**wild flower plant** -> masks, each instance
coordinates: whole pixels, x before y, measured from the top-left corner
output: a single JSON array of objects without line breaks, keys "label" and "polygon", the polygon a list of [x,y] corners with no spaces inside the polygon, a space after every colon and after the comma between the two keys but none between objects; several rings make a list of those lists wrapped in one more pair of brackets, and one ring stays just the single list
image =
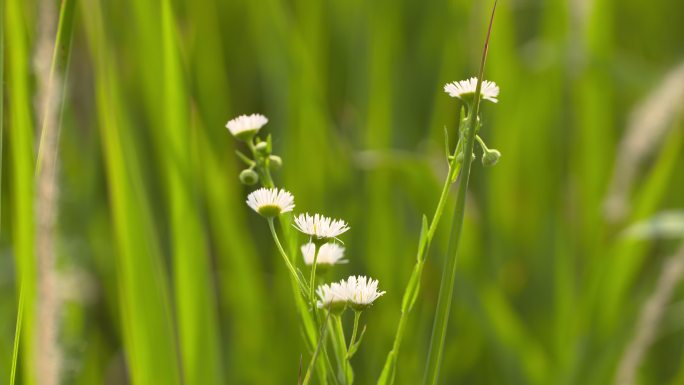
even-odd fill
[{"label": "wild flower plant", "polygon": [[[290,192],[274,186],[271,172],[283,165],[281,158],[272,154],[271,137],[262,140],[257,134],[268,121],[262,114],[241,115],[225,125],[234,137],[244,142],[250,151],[249,156],[238,151],[238,155],[248,167],[240,172],[240,181],[249,187],[261,181],[262,187],[248,194],[246,204],[267,220],[274,241],[293,282],[294,294],[304,329],[309,331],[307,341],[311,357],[304,376],[299,379],[301,384],[309,384],[316,369],[321,384],[353,384],[353,375],[350,360],[359,348],[365,328],[359,334],[359,323],[362,312],[368,309],[384,292],[378,290],[378,281],[364,276],[352,276],[347,279],[327,284],[318,283],[317,268],[330,269],[344,261],[344,250],[338,237],[347,232],[350,228],[346,221],[327,217],[323,215],[304,213],[295,217],[285,216],[295,208],[294,197]],[[310,270],[308,281],[297,265],[297,260],[287,254],[273,223],[277,217],[284,231],[292,226],[310,239],[300,247],[304,263]],[[354,324],[349,343],[346,338],[342,318],[348,308],[354,312]],[[327,338],[330,342],[337,367],[335,371],[328,355]],[[319,355],[323,356],[323,360],[318,360]]]},{"label": "wild flower plant", "polygon": [[[269,121],[262,115],[240,116],[228,122],[227,127],[236,138],[246,143],[252,156],[237,152],[247,166],[240,174],[241,183],[251,186],[260,181],[263,187],[249,194],[246,203],[255,211],[267,219],[272,236],[292,279],[295,298],[311,355],[304,377],[299,379],[299,384],[309,384],[315,369],[321,384],[353,384],[354,376],[350,360],[357,351],[365,333],[364,327],[359,334],[359,321],[363,312],[386,292],[378,290],[378,281],[364,276],[352,276],[337,282],[318,284],[317,267],[329,269],[344,261],[344,250],[338,238],[351,228],[344,220],[331,218],[318,214],[303,213],[293,218],[287,214],[295,207],[293,194],[274,186],[271,171],[283,165],[281,158],[273,155],[270,134],[264,141],[257,136],[259,129]],[[502,156],[498,150],[488,148],[478,133],[482,125],[479,107],[481,100],[498,103],[499,88],[494,82],[483,80],[484,69],[496,2],[491,17],[478,77],[446,84],[443,91],[460,100],[460,121],[457,144],[451,152],[448,133],[445,127],[445,155],[449,167],[437,206],[431,222],[424,216],[418,246],[417,258],[403,296],[400,317],[392,349],[388,354],[377,385],[389,385],[394,382],[397,358],[406,327],[407,318],[417,298],[426,255],[444,210],[451,184],[457,183],[456,202],[447,256],[442,278],[423,384],[435,384],[438,379],[455,279],[456,257],[463,225],[466,195],[472,162],[475,158],[474,148],[477,141],[482,151],[481,161],[484,166],[494,166]],[[296,261],[287,254],[274,227],[274,218],[278,218],[284,231],[292,226],[310,239],[300,247],[305,265],[310,268],[309,280],[296,266]],[[342,318],[348,308],[355,314],[350,341],[346,341]],[[329,344],[338,368],[333,367],[328,352]]]}]

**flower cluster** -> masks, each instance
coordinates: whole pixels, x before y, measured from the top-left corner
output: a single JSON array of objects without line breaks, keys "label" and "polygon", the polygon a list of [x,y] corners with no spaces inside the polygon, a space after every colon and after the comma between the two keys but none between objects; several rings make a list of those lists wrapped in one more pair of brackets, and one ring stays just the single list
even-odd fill
[{"label": "flower cluster", "polygon": [[[364,333],[357,334],[359,321],[362,311],[368,308],[386,292],[378,290],[378,281],[364,276],[351,276],[346,279],[327,284],[318,284],[320,277],[336,265],[348,262],[344,259],[345,249],[338,238],[351,228],[344,220],[331,218],[317,213],[313,214],[303,213],[293,217],[280,215],[292,212],[295,207],[294,196],[288,191],[274,186],[271,172],[277,170],[282,164],[280,157],[271,154],[272,147],[270,134],[264,141],[257,134],[269,120],[261,114],[241,115],[225,124],[232,135],[239,140],[244,142],[250,151],[249,156],[237,151],[238,156],[248,166],[240,172],[240,182],[249,186],[261,182],[262,186],[248,194],[246,204],[257,213],[267,219],[271,234],[294,285],[294,296],[301,296],[299,304],[305,303],[311,312],[309,322],[316,323],[316,330],[323,330],[303,382],[307,384],[319,348],[325,341],[325,334],[333,332],[333,322],[328,322],[329,317],[335,317],[337,325],[342,325],[341,318],[347,307],[354,310],[354,326],[349,344],[344,347],[344,351],[334,350],[338,364],[342,367],[349,367],[349,361],[357,350]],[[287,226],[290,224],[309,239],[300,248],[304,264],[310,269],[308,280],[288,255],[280,241],[274,223],[277,217]],[[339,375],[345,378],[344,383],[351,383],[350,370],[345,368]],[[344,332],[341,328],[334,331],[344,342]],[[323,310],[327,315],[325,320],[316,313]],[[324,348],[323,355],[327,354]]]}]

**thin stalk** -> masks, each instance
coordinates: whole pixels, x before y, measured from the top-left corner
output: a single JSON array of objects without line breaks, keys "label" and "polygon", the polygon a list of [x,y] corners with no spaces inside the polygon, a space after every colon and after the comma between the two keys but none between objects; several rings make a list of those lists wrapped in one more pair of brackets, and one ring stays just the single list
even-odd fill
[{"label": "thin stalk", "polygon": [[455,280],[457,255],[464,222],[466,197],[472,162],[472,154],[479,121],[479,108],[481,89],[488,48],[497,1],[495,0],[490,19],[489,26],[484,46],[475,94],[469,111],[464,134],[463,168],[458,179],[456,204],[452,224],[452,235],[449,241],[447,258],[443,272],[429,350],[424,381],[424,385],[435,385],[438,380],[448,323],[449,315],[453,294],[453,288]]},{"label": "thin stalk", "polygon": [[18,311],[15,329],[15,334],[13,348],[13,354],[12,358],[10,380],[9,385],[14,385],[16,376],[16,370],[17,366],[19,349],[19,345],[21,330],[23,312],[24,304],[24,296],[23,283],[21,284],[19,296]]},{"label": "thin stalk", "polygon": [[449,162],[449,169],[443,184],[439,200],[426,234],[424,235],[424,239],[419,242],[416,262],[413,268],[412,273],[405,289],[402,301],[401,313],[394,340],[392,349],[388,354],[383,369],[377,383],[379,385],[390,385],[394,382],[396,366],[396,360],[403,338],[409,314],[412,308],[419,290],[425,260],[433,238],[439,224],[447,202],[449,193],[454,177],[459,173],[462,163],[458,161],[457,156],[461,150],[462,145],[460,140],[456,146]]},{"label": "thin stalk", "polygon": [[283,259],[294,281],[296,281],[304,292],[308,292],[307,288],[304,282],[302,282],[290,260],[287,254],[283,248],[279,240],[276,230],[275,230],[273,218],[268,218],[268,222],[269,226],[272,236]]},{"label": "thin stalk", "polygon": [[316,271],[317,261],[319,253],[320,248],[317,242],[314,242],[314,248],[315,246],[313,263],[311,267],[311,271],[309,287],[309,298],[311,303],[312,309],[315,309],[316,304],[315,295],[315,285]]},{"label": "thin stalk", "polygon": [[347,347],[347,360],[351,359],[350,358],[350,353],[349,355],[350,350],[356,341],[357,332],[358,330],[359,320],[362,312],[360,311],[355,311],[354,324],[351,338],[349,343]]},{"label": "thin stalk", "polygon": [[[59,98],[64,97],[64,88],[70,56],[71,39],[73,27],[73,22],[75,10],[75,0],[63,0],[61,4],[58,25],[52,55],[52,59],[49,71],[48,86],[47,92],[49,96],[53,91],[53,87],[60,87],[59,92]],[[52,107],[47,103],[42,106],[43,110],[43,120],[41,124],[41,131],[35,175],[39,175],[43,165],[44,159],[44,151],[50,122],[48,110]],[[56,81],[60,76],[57,72],[58,66],[63,66],[64,78]],[[59,131],[59,125],[56,130]]]},{"label": "thin stalk", "polygon": [[[319,319],[315,310],[315,298],[310,298],[307,302],[302,293],[309,293],[308,289],[301,279],[295,268],[280,242],[275,231],[272,219],[269,219],[269,226],[275,242],[281,255],[284,259],[290,273],[293,277],[292,286],[293,293],[297,310],[300,315],[302,324],[306,333],[307,342],[311,349],[315,349],[318,339],[316,326],[319,325]],[[255,166],[259,174],[262,186],[266,188],[274,188],[275,185],[269,169],[268,158],[264,159],[257,153],[254,143],[251,139],[247,144],[256,162]],[[324,364],[319,367],[319,375],[323,385],[327,384],[327,374],[328,369]],[[285,233],[292,220],[282,220],[287,217],[282,217],[280,222],[282,231]],[[330,362],[324,345],[323,352],[327,364]],[[308,302],[314,310],[310,312],[306,305]]]},{"label": "thin stalk", "polygon": [[341,368],[341,376],[343,380],[343,384],[347,385],[351,385],[352,381],[351,370],[347,357],[346,339],[344,335],[344,329],[342,323],[341,316],[338,315],[334,317],[333,324],[333,328],[335,333],[335,337],[337,342],[337,347],[336,351]]},{"label": "thin stalk", "polygon": [[322,324],[321,329],[319,334],[320,336],[317,345],[307,369],[307,371],[302,385],[307,385],[311,379],[312,374],[314,366],[320,350],[323,344],[324,338],[325,340],[327,328],[325,326],[330,316],[330,311],[326,316],[325,322]]}]

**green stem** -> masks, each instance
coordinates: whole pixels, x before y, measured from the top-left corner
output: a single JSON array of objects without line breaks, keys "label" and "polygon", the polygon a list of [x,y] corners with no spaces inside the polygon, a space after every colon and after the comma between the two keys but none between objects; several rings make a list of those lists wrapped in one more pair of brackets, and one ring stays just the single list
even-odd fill
[{"label": "green stem", "polygon": [[449,313],[453,295],[453,288],[455,280],[457,255],[464,222],[466,197],[472,162],[472,154],[479,121],[479,107],[484,70],[492,27],[497,1],[495,0],[485,41],[476,90],[466,123],[465,131],[462,170],[458,180],[456,204],[452,224],[452,234],[450,239],[439,291],[438,301],[432,333],[424,381],[424,385],[435,385],[438,380],[448,323]]},{"label": "green stem", "polygon": [[461,149],[461,141],[459,140],[450,159],[448,173],[444,181],[438,203],[429,226],[426,236],[425,242],[419,242],[419,247],[417,253],[417,259],[412,271],[411,278],[407,284],[404,293],[402,303],[401,313],[392,349],[388,354],[380,377],[377,383],[379,385],[384,385],[393,384],[396,367],[396,360],[404,335],[409,313],[412,309],[414,301],[420,288],[420,284],[425,259],[435,233],[440,221],[445,208],[452,182],[455,176],[460,171],[462,163],[457,160],[457,156]]},{"label": "green stem", "polygon": [[432,333],[424,384],[436,384],[438,379],[439,367],[441,363],[446,333],[448,317],[451,304],[456,268],[456,258],[463,226],[467,188],[470,174],[470,168],[472,161],[472,153],[474,145],[474,120],[471,115],[467,123],[462,172],[458,179],[456,205],[452,225],[452,235],[450,239],[447,254],[447,260],[443,272],[440,288],[436,313]]},{"label": "green stem", "polygon": [[[58,66],[64,65],[63,73],[65,78],[68,72],[67,69],[69,63],[71,39],[73,27],[75,5],[75,1],[71,0],[65,0],[61,2],[60,13],[50,69],[48,83],[48,94],[50,94],[53,87],[55,86],[54,81]],[[50,116],[45,112],[51,107],[47,104],[43,106],[43,119],[40,139],[35,174],[39,176],[44,160],[43,153]],[[61,89],[59,91],[59,98],[63,97],[66,80],[62,79]],[[59,131],[59,124],[55,128]],[[63,106],[63,100],[60,104]]]},{"label": "green stem", "polygon": [[256,152],[256,146],[253,144],[253,139],[246,142],[256,162],[257,171],[262,181],[262,185],[267,188],[273,188],[275,187],[270,171],[268,163],[268,158],[265,158]]},{"label": "green stem", "polygon": [[311,271],[309,287],[310,292],[309,293],[310,301],[313,310],[316,306],[315,291],[315,287],[316,269],[318,256],[320,248],[317,242],[314,242],[313,244],[315,248],[314,252],[314,256],[313,263],[311,267]]},{"label": "green stem", "polygon": [[475,135],[475,139],[477,140],[480,145],[482,149],[483,153],[488,151],[488,149],[486,145],[479,135]]},{"label": "green stem", "polygon": [[12,358],[10,380],[9,384],[14,385],[16,376],[16,371],[18,359],[19,348],[19,344],[21,331],[23,310],[24,306],[24,298],[23,281],[20,287],[18,311],[15,329],[15,335],[13,349],[13,354]]},{"label": "green stem", "polygon": [[308,291],[305,283],[301,281],[301,280],[280,242],[276,231],[273,222],[273,218],[268,218],[269,227],[273,238],[282,257],[291,275],[293,280],[297,282],[302,290],[306,293]]},{"label": "green stem", "polygon": [[356,341],[357,332],[358,330],[359,320],[362,312],[360,311],[354,311],[355,315],[354,319],[354,323],[352,335],[348,346],[347,347],[347,360],[351,359],[350,358],[349,351]]},{"label": "green stem", "polygon": [[[317,327],[320,323],[315,307],[315,300],[311,313],[308,305],[312,301],[307,301],[306,294],[310,291],[297,273],[292,261],[288,256],[280,242],[274,227],[273,219],[269,219],[269,226],[271,233],[281,255],[284,260],[292,278],[291,283],[296,307],[305,333],[307,345],[312,349],[316,348],[319,339]],[[246,143],[254,159],[254,164],[250,167],[255,167],[260,177],[262,186],[266,188],[274,188],[275,185],[270,172],[268,161],[258,154],[252,139]],[[330,360],[324,345],[323,347],[323,354],[326,361],[322,364],[316,365],[322,385],[327,385],[327,378],[331,373],[328,368]],[[282,232],[287,235],[287,232],[291,223],[290,217],[282,214],[280,223]],[[294,250],[291,250],[294,256]]]},{"label": "green stem", "polygon": [[308,385],[311,378],[314,366],[323,342],[325,338],[327,329],[325,326],[330,316],[330,312],[327,313],[326,319],[322,326],[319,334],[320,336],[314,352],[312,356],[311,360],[308,366],[306,374],[302,385]]},{"label": "green stem", "polygon": [[352,383],[351,370],[347,356],[346,339],[344,335],[344,328],[343,328],[341,316],[335,316],[334,325],[338,343],[339,349],[339,358],[342,364],[342,378],[344,379],[343,383],[347,385],[351,385]]}]

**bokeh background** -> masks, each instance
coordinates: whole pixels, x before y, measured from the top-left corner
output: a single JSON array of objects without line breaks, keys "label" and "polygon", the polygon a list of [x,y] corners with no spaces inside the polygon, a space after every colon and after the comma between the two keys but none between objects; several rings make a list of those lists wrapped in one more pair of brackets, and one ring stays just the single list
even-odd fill
[{"label": "bokeh background", "polygon": [[[9,377],[19,289],[24,281],[25,307],[18,384],[296,384],[300,356],[307,358],[286,272],[269,237],[267,224],[243,203],[250,190],[237,181],[241,165],[233,152],[241,148],[224,127],[227,120],[244,113],[264,113],[270,120],[264,131],[273,135],[274,151],[285,160],[275,182],[295,194],[298,212],[319,212],[348,220],[352,229],[343,236],[350,263],[330,272],[330,280],[363,273],[378,279],[385,294],[363,318],[368,330],[360,351],[353,360],[358,385],[375,383],[392,343],[403,291],[415,258],[421,214],[432,216],[446,170],[443,148],[443,126],[455,133],[459,105],[442,91],[444,83],[473,76],[478,68],[491,1],[455,0],[187,0],[63,1],[72,5],[72,40],[63,37],[55,73],[64,87],[47,126],[60,128],[56,152],[44,161],[56,168],[54,240],[46,284],[37,250],[46,228],[37,226],[45,212],[36,165],[42,122],[40,93],[51,58],[38,48],[54,44],[60,1],[3,0],[2,168],[0,254],[0,383]],[[484,104],[482,138],[504,155],[493,169],[474,163],[442,378],[444,384],[616,384],[620,365],[641,330],[651,328],[643,356],[629,366],[636,372],[635,384],[684,384],[684,295],[672,257],[682,241],[681,232],[640,231],[641,237],[625,236],[628,228],[659,213],[684,208],[684,42],[684,2],[672,0],[501,0],[498,7],[485,75],[502,87],[499,104]],[[429,254],[420,293],[399,358],[396,384],[421,383],[453,207],[451,199]],[[664,275],[671,278],[661,306],[645,310],[656,319],[639,323],[644,305],[663,284]],[[40,355],[49,348],[36,341],[44,324],[57,336],[54,354]],[[58,361],[60,382],[43,381],[44,359]]]}]

